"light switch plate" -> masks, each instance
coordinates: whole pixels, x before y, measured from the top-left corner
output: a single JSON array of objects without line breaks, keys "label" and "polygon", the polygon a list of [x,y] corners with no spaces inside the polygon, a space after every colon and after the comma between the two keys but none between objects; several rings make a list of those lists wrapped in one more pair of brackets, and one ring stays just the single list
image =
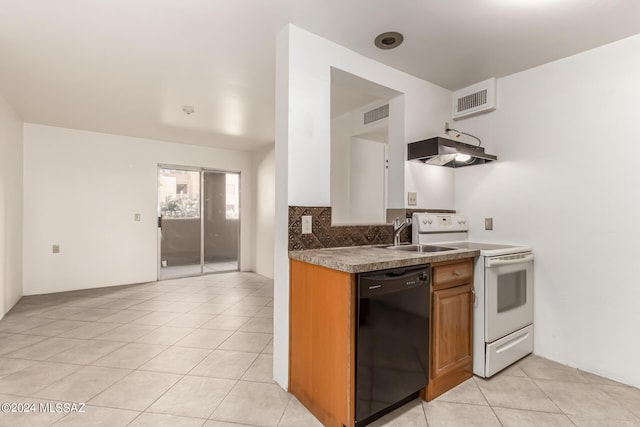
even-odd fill
[{"label": "light switch plate", "polygon": [[134,216],[134,220],[137,221],[141,221],[141,214],[139,213],[135,213]]},{"label": "light switch plate", "polygon": [[60,253],[60,245],[58,244],[53,244],[52,247],[52,253]]},{"label": "light switch plate", "polygon": [[493,218],[485,218],[485,230],[493,230]]},{"label": "light switch plate", "polygon": [[408,205],[411,206],[416,206],[417,204],[417,192],[408,192]]},{"label": "light switch plate", "polygon": [[302,234],[311,234],[312,232],[312,216],[310,215],[304,215],[301,217],[302,225]]}]

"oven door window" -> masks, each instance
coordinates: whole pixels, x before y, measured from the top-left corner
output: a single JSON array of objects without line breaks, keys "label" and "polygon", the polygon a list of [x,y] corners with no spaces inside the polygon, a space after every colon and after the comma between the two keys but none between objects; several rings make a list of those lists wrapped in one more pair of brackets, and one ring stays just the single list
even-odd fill
[{"label": "oven door window", "polygon": [[497,310],[499,314],[525,305],[527,301],[526,282],[526,271],[520,270],[521,271],[512,272],[498,276],[497,285]]},{"label": "oven door window", "polygon": [[510,262],[487,267],[485,273],[485,337],[488,342],[492,342],[532,323],[533,319],[533,261],[523,262]]}]

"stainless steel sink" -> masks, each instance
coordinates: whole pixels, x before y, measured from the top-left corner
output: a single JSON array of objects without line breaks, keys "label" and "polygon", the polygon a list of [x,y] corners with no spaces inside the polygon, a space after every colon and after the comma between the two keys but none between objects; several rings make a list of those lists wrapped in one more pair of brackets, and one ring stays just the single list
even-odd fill
[{"label": "stainless steel sink", "polygon": [[388,246],[387,245],[386,249],[403,251],[423,253],[438,252],[456,250],[459,248],[453,248],[441,246],[411,244],[408,245]]}]

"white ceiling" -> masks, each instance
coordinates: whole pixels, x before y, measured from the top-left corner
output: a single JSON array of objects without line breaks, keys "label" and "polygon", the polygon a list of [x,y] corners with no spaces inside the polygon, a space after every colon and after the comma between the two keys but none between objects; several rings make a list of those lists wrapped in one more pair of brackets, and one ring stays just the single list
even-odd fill
[{"label": "white ceiling", "polygon": [[[193,0],[0,0],[0,92],[27,122],[243,150],[249,150],[274,141],[275,35],[289,22],[391,66],[453,90],[493,76],[500,77],[639,33],[640,29],[640,0],[629,0]],[[381,51],[372,45],[376,35],[385,31],[399,31],[405,35],[405,43],[395,50]],[[195,106],[196,113],[188,117],[181,112],[184,104]]]}]

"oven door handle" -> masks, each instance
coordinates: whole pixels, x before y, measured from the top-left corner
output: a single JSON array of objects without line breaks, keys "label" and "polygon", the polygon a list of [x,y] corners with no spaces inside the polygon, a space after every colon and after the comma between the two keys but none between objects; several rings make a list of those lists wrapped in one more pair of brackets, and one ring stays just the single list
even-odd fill
[{"label": "oven door handle", "polygon": [[495,259],[488,259],[486,266],[489,267],[499,266],[506,265],[524,263],[528,262],[533,261],[534,257],[533,254],[528,254],[528,255],[521,257],[510,259],[499,258]]}]

